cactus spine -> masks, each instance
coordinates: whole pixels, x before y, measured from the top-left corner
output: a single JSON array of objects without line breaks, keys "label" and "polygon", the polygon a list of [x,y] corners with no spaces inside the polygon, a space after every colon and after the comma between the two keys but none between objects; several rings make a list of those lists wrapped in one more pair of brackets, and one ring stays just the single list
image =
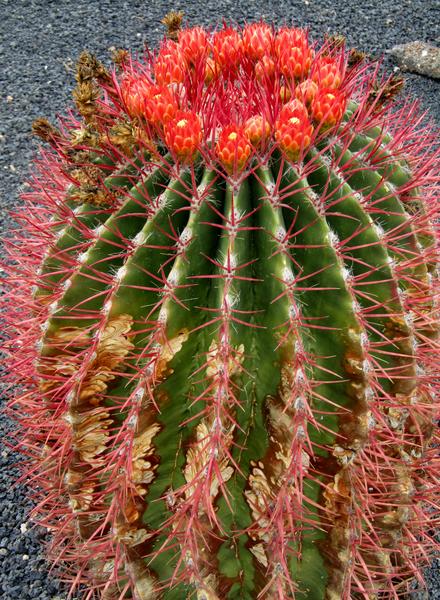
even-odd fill
[{"label": "cactus spine", "polygon": [[21,443],[31,460],[30,474],[41,490],[38,518],[55,532],[52,547],[75,585],[85,584],[90,597],[152,599],[299,599],[316,600],[396,598],[406,591],[436,546],[427,525],[437,518],[438,487],[434,460],[437,324],[436,219],[439,165],[434,132],[420,128],[414,106],[390,101],[392,81],[379,82],[375,65],[353,64],[339,40],[312,47],[304,30],[256,23],[239,30],[227,27],[211,34],[202,28],[180,29],[181,14],[167,20],[172,34],[145,64],[120,54],[120,66],[111,74],[90,54],[81,55],[74,94],[79,116],[66,118],[60,131],[40,119],[34,130],[52,146],[39,157],[32,191],[23,195],[24,208],[17,218],[23,229],[9,246],[10,291],[7,296],[12,375],[22,388],[13,401],[23,434]]}]

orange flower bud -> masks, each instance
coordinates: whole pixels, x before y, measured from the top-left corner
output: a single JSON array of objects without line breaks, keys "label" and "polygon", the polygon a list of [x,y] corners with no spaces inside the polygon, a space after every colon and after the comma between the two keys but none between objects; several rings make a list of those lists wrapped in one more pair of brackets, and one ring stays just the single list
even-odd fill
[{"label": "orange flower bud", "polygon": [[178,36],[178,40],[181,51],[188,65],[193,64],[202,59],[208,54],[208,36],[206,31],[201,27],[195,27],[193,28],[180,30]]},{"label": "orange flower bud", "polygon": [[338,90],[333,90],[324,89],[319,90],[311,105],[311,115],[314,122],[321,125],[321,127],[328,128],[333,126],[340,122],[345,111],[347,101],[345,94]]},{"label": "orange flower bud", "polygon": [[313,54],[309,47],[306,34],[303,30],[291,28],[283,28],[278,33],[275,39],[275,52],[281,74],[288,78],[300,78],[305,76],[309,71]]},{"label": "orange flower bud", "polygon": [[302,151],[310,145],[313,128],[308,116],[307,110],[304,104],[298,100],[294,99],[285,105],[281,110],[275,126],[275,137],[281,149],[291,161],[296,161]]},{"label": "orange flower bud", "polygon": [[312,67],[311,76],[312,80],[318,84],[320,88],[332,89],[336,89],[341,85],[342,79],[342,74],[338,64],[335,59],[327,55],[323,55],[318,58]]},{"label": "orange flower bud", "polygon": [[318,86],[315,82],[310,79],[306,79],[296,87],[295,92],[296,98],[301,101],[308,106],[310,105],[316,95],[318,91]]},{"label": "orange flower bud", "polygon": [[219,66],[211,57],[207,57],[205,65],[205,75],[204,80],[206,84],[209,84],[212,80],[216,78],[220,72]]},{"label": "orange flower bud", "polygon": [[291,98],[292,95],[290,90],[289,87],[283,85],[283,86],[280,87],[280,98],[283,103],[288,102]]},{"label": "orange flower bud", "polygon": [[238,66],[243,56],[243,43],[239,33],[235,30],[231,28],[227,28],[219,31],[214,34],[212,45],[212,49],[215,62],[222,68],[227,69],[232,69]]},{"label": "orange flower bud", "polygon": [[173,118],[164,125],[164,131],[165,141],[169,149],[182,161],[186,162],[193,159],[201,142],[202,136],[201,124],[198,116],[193,112],[187,112],[178,110]]},{"label": "orange flower bud", "polygon": [[270,79],[274,76],[276,67],[275,62],[271,57],[265,55],[256,63],[254,69],[257,80],[262,81]]},{"label": "orange flower bud", "polygon": [[151,83],[146,78],[146,77],[139,74],[131,74],[124,77],[121,83],[121,95],[128,113],[132,117],[140,117],[144,115],[145,111],[145,103],[150,93],[151,87]]},{"label": "orange flower bud", "polygon": [[178,46],[175,42],[169,40],[162,48],[155,60],[154,67],[154,73],[157,86],[158,85],[164,86],[169,85],[172,83],[183,83],[185,74],[184,67],[184,58]]},{"label": "orange flower bud", "polygon": [[163,86],[151,86],[149,95],[145,103],[145,116],[154,126],[161,126],[174,117],[178,108],[176,99],[170,88]]},{"label": "orange flower bud", "polygon": [[243,39],[244,51],[251,59],[256,60],[261,59],[264,55],[269,56],[272,50],[273,38],[272,28],[268,25],[264,23],[254,23],[246,26],[243,31]]},{"label": "orange flower bud", "polygon": [[258,147],[268,139],[270,135],[270,126],[267,120],[261,115],[254,115],[247,120],[244,126],[244,133],[254,147]]},{"label": "orange flower bud", "polygon": [[225,127],[221,132],[216,145],[217,154],[221,163],[229,173],[237,173],[243,170],[252,152],[252,148],[249,140],[244,131],[244,127],[232,124]]}]

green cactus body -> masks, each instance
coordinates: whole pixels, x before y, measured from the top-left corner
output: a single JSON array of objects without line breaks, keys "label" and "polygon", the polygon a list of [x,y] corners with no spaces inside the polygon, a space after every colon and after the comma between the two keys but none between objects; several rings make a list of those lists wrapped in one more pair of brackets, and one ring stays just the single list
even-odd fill
[{"label": "green cactus body", "polygon": [[[53,243],[44,253],[33,294],[33,310],[44,333],[38,336],[36,368],[42,405],[36,414],[46,434],[41,472],[56,476],[63,493],[48,516],[60,523],[53,547],[78,568],[76,577],[102,598],[237,600],[297,598],[307,600],[397,598],[430,543],[423,533],[427,485],[434,489],[431,463],[434,405],[432,354],[435,344],[435,236],[432,226],[434,212],[422,196],[431,176],[408,158],[404,142],[397,153],[392,128],[385,132],[367,95],[355,97],[356,70],[347,70],[337,48],[327,47],[307,64],[308,73],[289,80],[284,70],[283,36],[299,30],[280,29],[275,40],[278,80],[251,78],[248,109],[233,97],[237,124],[229,125],[216,102],[225,103],[237,80],[245,87],[258,45],[275,33],[261,23],[239,33],[226,29],[214,36],[213,55],[224,75],[205,80],[196,58],[189,72],[220,115],[214,125],[203,119],[204,102],[186,92],[204,127],[188,110],[158,125],[141,80],[143,73],[127,68],[120,89],[106,88],[113,105],[143,133],[126,152],[115,145],[102,166],[100,189],[112,194],[113,204],[81,201],[81,185],[71,184],[53,225]],[[294,95],[302,82],[318,81],[312,103],[297,99],[282,105],[278,98],[283,81]],[[76,98],[86,120],[105,139],[115,135],[98,106],[92,116]],[[222,34],[232,48],[236,33],[243,43],[242,74],[232,71]],[[319,59],[332,76],[320,92]],[[178,46],[185,52],[185,35],[202,36],[202,30],[183,30]],[[260,93],[273,110],[261,120]],[[138,108],[145,91],[145,120]]]}]

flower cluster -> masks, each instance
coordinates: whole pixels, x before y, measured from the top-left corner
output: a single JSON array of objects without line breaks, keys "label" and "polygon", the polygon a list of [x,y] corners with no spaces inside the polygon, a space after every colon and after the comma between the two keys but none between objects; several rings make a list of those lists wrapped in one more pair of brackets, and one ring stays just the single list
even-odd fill
[{"label": "flower cluster", "polygon": [[180,30],[176,41],[166,39],[147,69],[127,68],[121,82],[121,98],[124,108],[130,117],[144,122],[180,161],[189,162],[194,160],[202,146],[205,152],[214,151],[216,157],[228,173],[237,173],[244,169],[253,153],[267,150],[277,143],[289,161],[297,161],[311,143],[314,132],[325,132],[339,123],[345,111],[348,96],[344,86],[345,66],[342,53],[319,51],[310,46],[306,30],[285,27],[276,30],[264,23],[252,23],[241,29],[226,27],[213,33],[199,27]]}]

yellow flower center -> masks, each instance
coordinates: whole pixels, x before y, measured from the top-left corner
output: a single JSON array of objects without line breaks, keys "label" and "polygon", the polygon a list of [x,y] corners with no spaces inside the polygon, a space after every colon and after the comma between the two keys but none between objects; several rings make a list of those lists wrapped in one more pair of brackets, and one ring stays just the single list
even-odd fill
[{"label": "yellow flower center", "polygon": [[291,117],[289,120],[289,124],[290,122],[293,126],[294,125],[300,122],[298,118],[294,117]]},{"label": "yellow flower center", "polygon": [[188,119],[182,119],[177,122],[177,127],[182,128],[186,125],[188,121],[186,120]]},{"label": "yellow flower center", "polygon": [[237,137],[237,133],[235,132],[231,132],[228,137],[229,140],[235,140]]}]

